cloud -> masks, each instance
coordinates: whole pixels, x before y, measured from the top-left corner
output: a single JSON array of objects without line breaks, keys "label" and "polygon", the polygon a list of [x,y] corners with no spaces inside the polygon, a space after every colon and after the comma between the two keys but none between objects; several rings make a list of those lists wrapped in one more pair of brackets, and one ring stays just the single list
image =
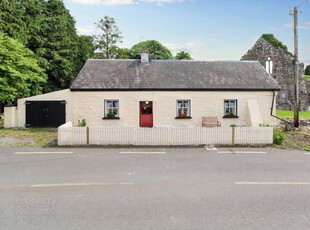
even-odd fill
[{"label": "cloud", "polygon": [[310,25],[310,22],[307,22],[304,24],[309,25]]},{"label": "cloud", "polygon": [[196,47],[199,47],[203,45],[203,43],[197,42],[190,42],[181,44],[173,43],[168,43],[163,45],[165,46],[174,53],[178,52],[183,51],[189,52],[189,49]]},{"label": "cloud", "polygon": [[88,25],[84,25],[86,26],[78,27],[77,26],[77,30],[79,34],[87,35],[91,35],[94,31],[95,30],[94,26]]},{"label": "cloud", "polygon": [[74,2],[82,4],[94,4],[111,5],[123,5],[136,4],[139,2],[136,0],[73,0]]}]

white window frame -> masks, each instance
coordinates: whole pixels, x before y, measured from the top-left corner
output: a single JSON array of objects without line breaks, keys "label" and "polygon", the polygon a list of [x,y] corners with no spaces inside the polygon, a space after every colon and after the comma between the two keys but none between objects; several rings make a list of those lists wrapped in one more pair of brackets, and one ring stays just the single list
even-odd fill
[{"label": "white window frame", "polygon": [[[229,114],[232,112],[227,113],[226,112],[227,107],[230,111],[232,108],[232,111],[233,115],[232,116],[237,116],[238,116],[238,107],[237,109],[238,105],[238,100],[236,99],[225,99],[224,102],[224,116],[231,116],[231,115]],[[228,107],[226,106],[226,102],[230,103],[229,104]],[[232,107],[231,103],[235,103],[234,104]]]},{"label": "white window frame", "polygon": [[[179,114],[179,110],[180,108],[183,109],[183,112],[185,108],[186,109],[188,110],[188,114],[187,117],[191,117],[191,100],[187,99],[179,99],[181,100],[177,100],[176,103],[176,117],[180,117]],[[188,107],[179,107],[179,102],[188,102]]]},{"label": "white window frame", "polygon": [[[119,108],[120,104],[119,106],[119,100],[115,99],[106,99],[108,100],[104,100],[104,117],[108,118],[106,117],[109,117],[106,115],[110,112],[108,112],[110,108],[111,109],[113,110],[117,109],[117,115],[116,113],[115,117],[118,118],[120,117]],[[108,106],[108,102],[112,102],[113,105],[113,102],[117,102],[117,107],[113,107],[112,105],[112,107]]]}]

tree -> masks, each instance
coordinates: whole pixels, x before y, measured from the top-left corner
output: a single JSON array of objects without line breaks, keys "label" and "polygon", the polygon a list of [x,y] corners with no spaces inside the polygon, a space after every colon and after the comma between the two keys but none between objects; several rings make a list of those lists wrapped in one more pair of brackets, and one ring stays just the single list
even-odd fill
[{"label": "tree", "polygon": [[23,44],[18,41],[11,38],[4,34],[0,33],[0,104],[3,105],[9,103],[15,103],[18,98],[26,97],[34,95],[41,93],[43,83],[46,83],[46,76],[43,69],[39,67],[35,58],[35,54],[29,49],[24,47]]},{"label": "tree", "polygon": [[125,48],[118,48],[116,52],[117,53],[115,58],[118,59],[129,59],[129,49]]},{"label": "tree", "polygon": [[310,77],[310,65],[308,65],[305,70],[305,75],[309,75]]},{"label": "tree", "polygon": [[94,53],[95,49],[93,45],[93,40],[92,36],[80,35],[78,38],[78,54],[76,62],[77,60],[78,69],[81,69],[87,60],[87,59],[92,58],[94,57]]},{"label": "tree", "polygon": [[0,30],[7,35],[20,41],[28,48],[36,54],[37,61],[40,67],[43,68],[48,76],[48,82],[44,88],[44,92],[47,92],[60,89],[68,88],[77,75],[87,58],[92,57],[94,48],[92,44],[92,40],[88,37],[78,36],[76,32],[74,19],[64,5],[63,0],[0,0]]},{"label": "tree", "polygon": [[22,1],[10,0],[1,0],[0,3],[0,32],[4,33],[13,38],[24,43],[27,41],[28,37],[27,31],[26,27],[27,27],[26,23],[24,19],[24,9],[23,11],[24,2]]},{"label": "tree", "polygon": [[129,52],[129,58],[132,59],[139,59],[140,57],[140,52],[143,50],[147,50],[150,54],[150,58],[155,59],[161,59],[165,60],[169,59],[173,59],[171,51],[160,43],[160,42],[154,40],[150,40],[148,41],[140,42],[132,47]]},{"label": "tree", "polygon": [[183,51],[179,52],[178,52],[175,57],[175,59],[180,60],[192,60],[192,59],[191,55],[187,52]]},{"label": "tree", "polygon": [[97,27],[97,28],[101,30],[101,34],[97,35],[94,35],[95,48],[99,50],[99,51],[98,55],[103,57],[104,58],[108,59],[112,59],[116,57],[118,48],[116,44],[120,42],[121,43],[122,42],[122,38],[121,33],[118,28],[114,19],[114,18],[107,16],[106,16],[97,23],[95,23]]}]

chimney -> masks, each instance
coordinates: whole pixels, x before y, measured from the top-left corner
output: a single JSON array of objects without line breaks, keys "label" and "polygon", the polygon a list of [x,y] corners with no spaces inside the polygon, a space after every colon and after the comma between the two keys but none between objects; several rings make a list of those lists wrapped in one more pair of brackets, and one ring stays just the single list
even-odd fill
[{"label": "chimney", "polygon": [[149,55],[148,51],[144,51],[146,50],[140,52],[142,53],[140,53],[141,59],[141,63],[145,63],[145,64],[149,63]]}]

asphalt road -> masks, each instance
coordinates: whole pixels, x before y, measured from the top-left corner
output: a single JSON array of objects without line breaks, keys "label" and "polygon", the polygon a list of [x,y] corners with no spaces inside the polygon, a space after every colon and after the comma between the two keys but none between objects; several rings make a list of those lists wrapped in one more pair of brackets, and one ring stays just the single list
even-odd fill
[{"label": "asphalt road", "polygon": [[111,149],[101,148],[97,149],[87,148],[28,148],[26,149],[0,149],[0,229],[29,229],[33,230],[66,229],[124,229],[128,230],[135,229],[260,229],[310,229],[310,155],[303,152],[266,149],[235,149],[220,149],[212,151],[201,148],[145,148]]}]

